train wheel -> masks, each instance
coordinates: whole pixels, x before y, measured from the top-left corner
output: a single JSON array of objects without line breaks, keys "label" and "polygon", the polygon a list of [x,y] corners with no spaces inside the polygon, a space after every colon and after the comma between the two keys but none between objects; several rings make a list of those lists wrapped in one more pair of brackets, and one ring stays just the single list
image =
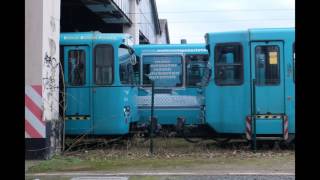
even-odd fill
[{"label": "train wheel", "polygon": [[212,139],[218,143],[223,144],[227,143],[232,139],[230,138],[214,138],[215,139]]},{"label": "train wheel", "polygon": [[189,127],[183,126],[183,129],[181,131],[183,137],[187,142],[194,143],[198,143],[202,141],[203,141],[203,139],[197,138],[191,138],[192,133],[192,129]]}]

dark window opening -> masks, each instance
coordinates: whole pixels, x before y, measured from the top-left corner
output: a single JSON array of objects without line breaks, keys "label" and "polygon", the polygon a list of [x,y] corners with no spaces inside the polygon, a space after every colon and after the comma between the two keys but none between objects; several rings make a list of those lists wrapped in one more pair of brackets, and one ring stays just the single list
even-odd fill
[{"label": "dark window opening", "polygon": [[120,80],[122,84],[131,84],[131,85],[135,84],[134,77],[134,73],[132,64],[120,64]]},{"label": "dark window opening", "polygon": [[150,55],[146,56],[143,56],[143,85],[146,86],[151,86],[151,81],[153,80],[156,87],[181,87],[183,83],[182,57],[179,55]]},{"label": "dark window opening", "polygon": [[83,50],[70,50],[68,54],[68,82],[70,85],[77,86],[81,86],[85,84],[86,79],[85,74],[86,76],[85,67],[85,51]]},{"label": "dark window opening", "polygon": [[280,68],[280,64],[279,60],[280,60],[279,50],[279,46],[273,45],[271,46],[258,46],[255,48],[256,68],[256,81],[257,85],[276,85],[280,83],[280,71],[279,73]]},{"label": "dark window opening", "polygon": [[122,84],[135,84],[134,79],[134,74],[132,62],[131,60],[132,56],[130,53],[128,48],[120,47],[118,51],[118,56],[120,65],[119,69],[120,67],[119,73],[120,71],[120,80]]},{"label": "dark window opening", "polygon": [[241,85],[243,82],[243,52],[242,47],[240,43],[228,43],[224,44],[217,44],[215,48],[215,63],[214,67],[215,73],[215,83],[222,86],[227,85]]},{"label": "dark window opening", "polygon": [[295,53],[295,43],[293,43],[293,80],[295,83],[295,64],[296,60]]},{"label": "dark window opening", "polygon": [[204,54],[196,54],[192,55],[187,55],[185,56],[186,62],[186,75],[187,73],[186,80],[186,85],[190,87],[196,87],[200,86],[201,81],[207,67],[208,59],[208,55]]},{"label": "dark window opening", "polygon": [[95,47],[95,55],[94,68],[95,76],[94,74],[95,84],[100,85],[111,85],[113,82],[113,72],[114,60],[114,56],[113,47],[110,45],[99,45]]},{"label": "dark window opening", "polygon": [[138,84],[140,85],[140,59],[137,55],[136,60],[137,61],[135,65],[133,65],[134,77],[135,80],[134,81]]}]

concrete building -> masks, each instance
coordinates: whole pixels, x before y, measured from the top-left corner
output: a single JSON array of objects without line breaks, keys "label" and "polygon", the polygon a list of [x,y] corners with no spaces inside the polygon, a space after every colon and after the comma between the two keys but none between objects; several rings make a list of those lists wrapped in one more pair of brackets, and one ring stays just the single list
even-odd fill
[{"label": "concrete building", "polygon": [[159,19],[160,23],[160,25],[161,33],[165,33],[164,34],[160,34],[160,36],[158,36],[158,42],[156,43],[161,44],[170,44],[169,32],[168,27],[168,23],[166,19]]},{"label": "concrete building", "polygon": [[[161,24],[159,19],[155,0],[83,0],[61,0],[61,32],[88,31],[98,31],[108,33],[108,32],[117,33],[130,33],[134,38],[134,44],[156,43],[160,43],[162,44],[169,43],[169,37],[168,28],[161,29]],[[167,26],[166,20],[162,22]]]}]

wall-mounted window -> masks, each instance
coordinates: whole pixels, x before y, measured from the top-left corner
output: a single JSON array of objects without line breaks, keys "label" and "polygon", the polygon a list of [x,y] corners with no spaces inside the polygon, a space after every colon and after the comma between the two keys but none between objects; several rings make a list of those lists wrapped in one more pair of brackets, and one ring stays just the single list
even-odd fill
[{"label": "wall-mounted window", "polygon": [[241,85],[243,82],[243,49],[240,43],[225,43],[221,44],[217,44],[215,47],[215,56],[214,54],[215,59],[214,63],[215,77],[215,82],[216,84],[221,86],[232,85]]},{"label": "wall-mounted window", "polygon": [[86,78],[86,69],[85,65],[86,61],[85,56],[85,51],[83,50],[70,50],[68,54],[68,81],[70,85],[76,86],[80,86],[85,84]]},{"label": "wall-mounted window", "polygon": [[95,47],[95,51],[94,70],[94,76],[95,84],[100,85],[111,85],[113,82],[113,74],[114,58],[114,54],[113,47],[110,45],[98,45]]},{"label": "wall-mounted window", "polygon": [[265,45],[263,46],[257,46],[255,49],[255,54],[256,70],[255,68],[256,74],[256,84],[261,86],[264,85],[276,85],[280,83],[280,55],[279,46],[275,45]]},{"label": "wall-mounted window", "polygon": [[142,74],[143,78],[143,85],[145,86],[149,86],[151,85],[151,81],[153,80],[156,87],[181,87],[183,83],[183,77],[182,60],[182,56],[178,55],[145,55],[142,60],[143,64],[143,70]]},{"label": "wall-mounted window", "polygon": [[206,54],[194,54],[190,55],[186,55],[185,57],[186,65],[186,86],[192,87],[196,87],[199,86],[202,80],[203,74],[204,76],[205,68],[207,67],[208,59],[208,55]]}]

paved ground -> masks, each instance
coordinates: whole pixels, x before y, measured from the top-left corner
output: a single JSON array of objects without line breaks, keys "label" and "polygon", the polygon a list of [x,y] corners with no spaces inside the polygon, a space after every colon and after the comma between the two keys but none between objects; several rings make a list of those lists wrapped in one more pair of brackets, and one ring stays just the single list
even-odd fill
[{"label": "paved ground", "polygon": [[95,173],[89,173],[50,173],[48,174],[44,173],[36,175],[37,174],[31,175],[27,175],[26,178],[28,180],[53,180],[57,179],[68,180],[124,180],[182,180],[212,180],[210,179],[219,180],[294,180],[296,176],[292,173],[218,173],[214,172],[206,175],[203,175],[199,173],[188,173],[184,172],[170,173],[120,173],[116,174],[100,173]]}]

